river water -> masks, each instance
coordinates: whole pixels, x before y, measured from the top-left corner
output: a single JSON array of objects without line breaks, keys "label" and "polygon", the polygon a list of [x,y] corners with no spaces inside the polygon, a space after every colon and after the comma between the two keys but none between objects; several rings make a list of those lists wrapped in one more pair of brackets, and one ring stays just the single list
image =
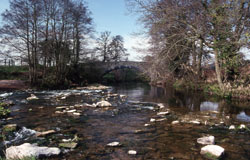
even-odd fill
[{"label": "river water", "polygon": [[[170,87],[164,89],[143,84],[122,84],[114,86],[106,90],[90,90],[86,89],[80,90],[48,91],[27,91],[23,92],[19,91],[6,94],[6,92],[1,92],[2,101],[7,101],[11,100],[16,104],[11,107],[12,112],[9,119],[0,121],[2,126],[6,124],[17,124],[20,128],[17,132],[11,135],[7,136],[1,146],[2,152],[7,147],[13,145],[19,145],[27,142],[32,143],[36,143],[40,146],[49,146],[58,147],[58,144],[64,139],[72,139],[76,136],[78,145],[75,149],[66,149],[62,148],[63,153],[59,156],[48,158],[46,159],[64,159],[75,160],[82,159],[99,160],[119,159],[126,160],[133,159],[140,160],[144,159],[155,160],[175,159],[180,160],[193,160],[206,159],[200,153],[201,145],[196,142],[198,138],[208,135],[213,135],[215,138],[215,143],[226,149],[223,159],[228,160],[246,160],[250,159],[250,133],[248,128],[250,128],[250,102],[229,102],[225,100],[220,100],[210,96],[205,96],[200,93],[196,93],[176,91]],[[111,101],[112,107],[96,108],[87,106],[86,103],[91,104],[103,100]],[[38,131],[46,131],[55,129],[56,133],[41,138],[35,137],[33,132]],[[64,112],[57,108],[63,106],[71,110],[76,110],[80,115]],[[248,129],[241,129],[229,130],[229,126],[233,125],[237,128],[242,124],[246,125]],[[25,99],[33,93],[40,99],[29,101]],[[122,145],[118,147],[110,147],[106,145],[112,142],[118,142]],[[170,111],[170,114],[164,115],[157,115],[158,112]],[[134,155],[128,154],[128,150],[133,150],[138,153]],[[179,121],[179,124],[172,124],[173,121]],[[126,95],[126,98],[118,95]]]}]

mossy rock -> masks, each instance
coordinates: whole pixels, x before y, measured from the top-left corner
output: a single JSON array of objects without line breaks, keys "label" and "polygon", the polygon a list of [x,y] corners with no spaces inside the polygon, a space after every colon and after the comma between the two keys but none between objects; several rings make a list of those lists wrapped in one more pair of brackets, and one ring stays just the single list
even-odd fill
[{"label": "mossy rock", "polygon": [[9,124],[4,126],[3,127],[3,131],[6,132],[13,132],[17,130],[17,124]]},{"label": "mossy rock", "polygon": [[205,157],[210,160],[217,160],[221,159],[209,153],[205,153],[207,154],[204,154],[204,158]]}]

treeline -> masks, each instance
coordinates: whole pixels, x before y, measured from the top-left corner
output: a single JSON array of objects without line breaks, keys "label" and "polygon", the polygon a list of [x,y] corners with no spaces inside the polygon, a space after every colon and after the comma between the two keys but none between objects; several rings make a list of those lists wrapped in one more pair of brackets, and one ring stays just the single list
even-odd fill
[{"label": "treeline", "polygon": [[240,76],[239,68],[243,63],[243,54],[239,51],[245,47],[249,47],[250,15],[250,4],[249,0],[127,0],[128,4],[133,11],[141,14],[140,21],[143,23],[148,35],[150,36],[150,42],[151,46],[149,50],[149,55],[144,59],[151,63],[151,67],[148,71],[152,81],[173,79],[200,80],[204,78],[202,73],[204,68],[203,66],[208,59],[213,62],[216,72],[216,79],[221,90],[224,90],[226,83],[233,82],[237,80]]},{"label": "treeline", "polygon": [[[94,44],[88,44],[89,39],[93,38],[93,33],[94,29],[92,23],[91,13],[88,8],[87,4],[82,0],[10,0],[10,8],[3,13],[2,14],[3,24],[0,29],[1,43],[8,46],[11,51],[6,54],[20,55],[29,66],[29,79],[32,85],[36,85],[53,81],[53,85],[63,85],[67,80],[67,75],[71,68],[76,69],[80,61],[85,57],[91,53],[92,57],[89,58],[106,61],[111,60],[122,60],[121,56],[125,54],[124,42],[122,36],[115,36],[112,40],[108,39],[109,45],[107,45],[108,50],[104,49],[107,46],[99,45],[90,51],[89,46]],[[98,43],[103,41],[99,38]],[[111,36],[110,32],[106,32]]]}]

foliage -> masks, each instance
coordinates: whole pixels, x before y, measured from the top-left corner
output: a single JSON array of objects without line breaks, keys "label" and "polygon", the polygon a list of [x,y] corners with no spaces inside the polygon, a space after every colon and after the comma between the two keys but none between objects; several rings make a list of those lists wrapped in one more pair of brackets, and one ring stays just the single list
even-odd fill
[{"label": "foliage", "polygon": [[208,94],[211,94],[221,97],[228,99],[231,99],[232,97],[232,92],[228,90],[222,90],[219,86],[218,84],[208,84],[203,86],[203,91]]},{"label": "foliage", "polygon": [[[130,8],[141,15],[140,20],[143,24],[150,38],[151,48],[147,51],[151,54],[147,57],[147,61],[150,62],[150,70],[148,71],[151,76],[151,80],[165,80],[170,77],[174,77],[171,79],[182,79],[188,76],[193,77],[192,81],[201,80],[201,75],[202,64],[205,64],[207,59],[214,61],[216,72],[216,77],[221,90],[225,89],[223,83],[230,81],[235,81],[239,74],[239,70],[238,68],[241,64],[242,58],[242,54],[239,52],[242,47],[249,47],[249,38],[247,33],[249,33],[249,12],[250,2],[245,0],[235,0],[237,1],[225,0],[221,1],[217,0],[209,0],[199,1],[193,0],[189,1],[181,0],[143,0],[127,0]],[[209,59],[211,54],[215,55],[213,59]]]},{"label": "foliage", "polygon": [[0,118],[2,118],[6,117],[10,114],[10,110],[5,108],[8,106],[8,105],[4,103],[0,103]]},{"label": "foliage", "polygon": [[0,66],[0,79],[19,79],[26,80],[29,78],[26,75],[26,74],[28,71],[28,67],[26,66]]}]

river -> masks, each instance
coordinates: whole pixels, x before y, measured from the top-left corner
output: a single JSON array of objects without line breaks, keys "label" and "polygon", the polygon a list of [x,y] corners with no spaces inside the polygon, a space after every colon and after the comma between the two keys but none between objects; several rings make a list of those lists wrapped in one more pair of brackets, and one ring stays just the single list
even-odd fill
[{"label": "river", "polygon": [[[165,88],[165,89],[138,83],[139,84],[124,84],[113,86],[109,89],[105,90],[89,90],[85,89],[79,90],[45,91],[22,91],[10,92],[7,96],[6,92],[1,92],[2,101],[13,101],[15,105],[10,108],[12,112],[9,119],[2,119],[0,122],[2,126],[6,124],[17,124],[20,128],[17,132],[11,135],[7,136],[4,143],[8,146],[15,145],[19,145],[26,142],[32,143],[36,143],[40,146],[49,146],[58,147],[58,144],[64,139],[72,139],[77,136],[77,147],[74,149],[62,149],[63,153],[59,156],[48,158],[46,159],[64,159],[71,160],[86,159],[101,160],[118,159],[127,160],[131,159],[140,160],[144,159],[155,160],[175,159],[180,160],[195,160],[204,159],[200,152],[202,146],[196,142],[198,138],[208,135],[213,135],[215,138],[215,143],[225,149],[225,154],[222,159],[229,160],[248,160],[250,157],[250,133],[248,129],[239,129],[231,130],[228,128],[232,125],[237,127],[243,124],[250,128],[250,102],[230,102],[225,100],[221,100],[210,96],[205,96],[200,93],[177,91],[170,87]],[[112,107],[96,108],[85,105],[97,102],[101,100],[106,100],[112,103]],[[39,131],[46,131],[55,129],[56,133],[43,137],[35,137],[32,132]],[[34,93],[39,99],[30,101],[25,99]],[[121,145],[117,147],[110,147],[106,145],[112,142],[119,142]],[[161,115],[156,115],[160,112],[168,111],[171,114]],[[136,155],[127,154],[130,149],[136,151]],[[66,111],[77,110],[78,115]],[[6,147],[2,143],[1,148],[3,152]],[[61,111],[60,107],[65,107],[65,112]],[[172,121],[178,121],[179,123],[173,125]]]}]

